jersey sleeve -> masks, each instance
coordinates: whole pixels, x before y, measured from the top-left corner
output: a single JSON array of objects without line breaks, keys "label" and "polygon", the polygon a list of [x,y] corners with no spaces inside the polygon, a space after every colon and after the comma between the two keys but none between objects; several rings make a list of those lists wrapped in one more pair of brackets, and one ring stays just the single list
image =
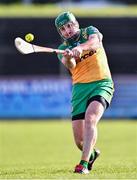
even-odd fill
[{"label": "jersey sleeve", "polygon": [[87,35],[90,35],[99,33],[99,31],[96,27],[92,26],[88,26],[90,27],[87,27]]},{"label": "jersey sleeve", "polygon": [[[62,44],[57,48],[60,50],[65,50],[67,48]],[[63,56],[63,55],[59,53],[60,54],[57,54],[58,59],[61,61],[61,60]]]}]

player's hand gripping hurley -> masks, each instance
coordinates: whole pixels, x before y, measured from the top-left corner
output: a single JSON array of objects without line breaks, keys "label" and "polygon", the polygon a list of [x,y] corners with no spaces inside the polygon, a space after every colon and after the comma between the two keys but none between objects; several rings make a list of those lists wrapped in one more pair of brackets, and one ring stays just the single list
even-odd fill
[{"label": "player's hand gripping hurley", "polygon": [[21,38],[20,37],[16,37],[18,38],[15,38],[15,45],[18,51],[23,54],[37,53],[41,52],[50,53],[64,54],[65,51],[63,50],[56,49],[52,48],[44,47],[32,44],[25,41]]}]

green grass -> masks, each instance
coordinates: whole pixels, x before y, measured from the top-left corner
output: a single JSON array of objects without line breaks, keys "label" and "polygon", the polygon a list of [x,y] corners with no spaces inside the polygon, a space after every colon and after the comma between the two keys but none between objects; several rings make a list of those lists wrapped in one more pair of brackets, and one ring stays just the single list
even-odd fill
[{"label": "green grass", "polygon": [[31,121],[0,121],[0,179],[19,179],[23,178],[32,179],[48,179],[52,178],[61,179],[122,179],[137,179],[137,121],[101,121],[98,128],[99,130],[99,135],[98,139],[97,146],[102,152],[100,157],[95,163],[93,171],[88,175],[81,175],[73,173],[74,167],[80,160],[80,151],[75,147],[72,135],[71,122],[69,121]]},{"label": "green grass", "polygon": [[119,16],[127,16],[131,17],[133,16],[137,16],[137,6],[113,6],[98,8],[91,8],[93,7],[88,8],[70,7],[66,6],[66,7],[57,6],[53,4],[54,5],[49,4],[43,5],[28,5],[30,6],[24,5],[15,4],[7,5],[2,5],[1,3],[0,8],[0,17],[54,17],[58,14],[63,11],[68,11],[68,10],[74,13],[75,15],[84,17],[85,16],[92,16],[96,17],[97,16],[101,17],[106,16],[106,17]]}]

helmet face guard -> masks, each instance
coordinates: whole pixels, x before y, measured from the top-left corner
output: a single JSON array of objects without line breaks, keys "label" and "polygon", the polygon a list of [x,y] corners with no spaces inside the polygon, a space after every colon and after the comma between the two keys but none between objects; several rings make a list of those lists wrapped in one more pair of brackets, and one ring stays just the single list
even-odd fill
[{"label": "helmet face guard", "polygon": [[[64,37],[62,35],[59,29],[60,29],[60,27],[70,22],[73,22],[71,23],[76,24],[77,23],[78,25],[76,18],[75,17],[72,13],[68,12],[64,12],[58,16],[55,20],[55,25],[57,29],[57,30],[61,37],[65,40],[70,40],[68,39],[67,39]],[[71,39],[74,37],[70,38]]]}]

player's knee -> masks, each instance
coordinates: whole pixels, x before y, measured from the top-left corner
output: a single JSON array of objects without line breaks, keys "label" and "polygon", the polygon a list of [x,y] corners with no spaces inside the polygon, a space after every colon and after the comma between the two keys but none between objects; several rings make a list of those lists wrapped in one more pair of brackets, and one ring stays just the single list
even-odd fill
[{"label": "player's knee", "polygon": [[94,108],[93,106],[89,106],[91,107],[87,108],[87,110],[85,114],[85,121],[86,125],[87,123],[91,125],[89,126],[96,126],[98,122],[102,116],[104,111],[102,106],[99,110],[99,108]]},{"label": "player's knee", "polygon": [[94,126],[97,124],[97,117],[95,113],[90,113],[92,112],[87,111],[85,115],[85,123],[90,125],[91,127],[91,125]]}]

